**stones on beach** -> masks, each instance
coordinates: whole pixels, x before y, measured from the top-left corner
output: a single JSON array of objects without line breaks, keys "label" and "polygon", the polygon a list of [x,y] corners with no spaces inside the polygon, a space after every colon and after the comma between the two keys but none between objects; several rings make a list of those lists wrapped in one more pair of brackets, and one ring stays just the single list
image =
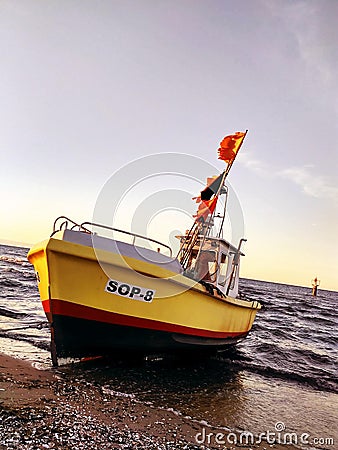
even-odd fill
[{"label": "stones on beach", "polygon": [[[124,403],[122,408],[112,408],[111,414],[101,417],[91,412],[89,397],[94,401],[95,394],[93,390],[86,395],[82,392],[81,398],[88,400],[73,403],[71,399],[80,387],[60,386],[58,381],[54,387],[57,394],[56,399],[48,399],[42,396],[40,405],[36,407],[24,407],[11,410],[1,410],[0,415],[0,428],[1,444],[8,450],[60,449],[85,450],[117,449],[140,450],[146,449],[167,450],[192,450],[200,447],[188,443],[182,438],[178,438],[178,430],[173,427],[165,430],[167,424],[164,418],[160,416],[148,427],[141,432],[137,430],[132,430],[128,424],[140,422],[147,417],[147,413],[136,413],[132,406],[133,399],[122,396],[118,396]],[[159,436],[153,428],[154,426],[163,428],[164,434]],[[107,424],[107,418],[111,420]]]},{"label": "stones on beach", "polygon": [[184,420],[174,410],[156,407],[152,402],[139,400],[135,394],[124,392],[122,387],[92,380],[86,372],[87,379],[79,374],[75,377],[66,367],[63,372],[39,373],[26,368],[24,374],[18,379],[16,370],[9,370],[0,377],[0,382],[11,391],[11,396],[4,399],[0,413],[0,449],[13,450],[39,450],[43,449],[88,450],[116,449],[137,450],[149,449],[160,450],[192,450],[202,448],[189,440],[184,429]]}]

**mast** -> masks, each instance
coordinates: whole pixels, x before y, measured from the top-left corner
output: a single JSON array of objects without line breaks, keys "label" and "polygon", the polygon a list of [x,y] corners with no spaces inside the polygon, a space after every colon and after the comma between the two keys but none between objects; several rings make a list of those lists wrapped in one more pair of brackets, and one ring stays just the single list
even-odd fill
[{"label": "mast", "polygon": [[[216,191],[211,194],[208,200],[200,198],[202,203],[199,208],[197,215],[192,226],[182,241],[177,257],[179,260],[184,270],[186,270],[189,264],[190,257],[196,244],[200,244],[196,258],[196,261],[198,261],[207,236],[210,234],[211,228],[213,226],[216,209],[216,203],[218,198],[222,193],[226,194],[226,199],[222,221],[217,236],[220,237],[224,223],[228,195],[228,191],[226,188],[224,193],[223,191],[226,178],[228,175],[240,149],[247,134],[248,130],[243,133],[236,133],[236,135],[226,136],[221,142],[221,147],[219,150],[219,159],[226,161],[227,165],[226,169],[209,185],[201,192],[201,198],[203,192],[211,188],[212,184],[215,183],[220,176],[222,177]],[[221,154],[223,149],[230,152],[226,158],[223,158]],[[240,135],[240,142],[236,144],[236,139],[239,139],[238,134]],[[213,208],[208,215],[209,206]],[[228,147],[222,147],[224,141]],[[203,204],[205,209],[203,211]]]}]

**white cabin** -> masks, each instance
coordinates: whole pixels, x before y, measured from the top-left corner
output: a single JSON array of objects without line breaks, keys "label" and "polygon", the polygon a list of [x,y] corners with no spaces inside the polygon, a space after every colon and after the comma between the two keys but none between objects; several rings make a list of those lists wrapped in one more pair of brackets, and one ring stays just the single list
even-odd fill
[{"label": "white cabin", "polygon": [[209,236],[207,237],[199,236],[195,243],[189,248],[190,241],[185,238],[188,236],[178,236],[183,246],[186,246],[189,254],[189,259],[184,263],[185,274],[194,279],[212,284],[220,290],[224,294],[236,298],[238,294],[240,256],[245,256],[240,250],[242,239],[238,248],[237,248],[224,239]]}]

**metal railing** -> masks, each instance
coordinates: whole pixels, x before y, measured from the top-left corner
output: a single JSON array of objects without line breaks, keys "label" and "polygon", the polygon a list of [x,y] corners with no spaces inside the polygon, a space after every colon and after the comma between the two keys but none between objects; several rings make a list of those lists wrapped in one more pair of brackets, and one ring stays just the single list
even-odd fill
[{"label": "metal railing", "polygon": [[[87,229],[80,224],[77,223],[71,219],[65,216],[60,216],[55,219],[55,220],[53,224],[53,233],[52,231],[51,237],[57,232],[66,229],[74,230],[77,229],[80,231],[83,231],[91,234],[91,231]],[[62,221],[58,226],[58,224],[62,219]],[[72,226],[68,225],[72,224]]]},{"label": "metal railing", "polygon": [[[135,241],[137,238],[154,243],[163,247],[169,250],[170,256],[172,258],[172,251],[171,247],[157,240],[135,233],[123,230],[113,227],[92,222],[87,221],[79,224],[65,216],[60,216],[54,221],[53,228],[52,237],[57,231],[61,231],[64,229],[76,230],[91,234],[95,234],[94,232],[87,228],[87,226],[96,227],[111,231],[128,235],[132,237],[132,245],[135,245]],[[62,220],[62,221],[58,227],[58,223]]]}]

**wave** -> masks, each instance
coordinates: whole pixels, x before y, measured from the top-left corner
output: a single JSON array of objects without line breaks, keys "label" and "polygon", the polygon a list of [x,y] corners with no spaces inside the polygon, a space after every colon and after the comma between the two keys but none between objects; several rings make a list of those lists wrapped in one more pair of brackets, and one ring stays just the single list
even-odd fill
[{"label": "wave", "polygon": [[30,315],[26,313],[22,313],[17,311],[13,311],[6,308],[0,307],[0,315],[3,316],[15,319],[25,319],[29,317]]},{"label": "wave", "polygon": [[[12,339],[10,340],[16,341],[25,342],[32,345],[37,348],[42,349],[40,350],[50,351],[50,343],[43,335],[42,337],[40,332],[39,335],[35,336],[27,336],[29,335],[22,333],[18,333],[17,331],[13,332],[4,330],[0,332],[0,337],[3,338]],[[22,328],[18,328],[18,331],[24,331],[24,327],[20,327]]]},{"label": "wave", "polygon": [[17,288],[22,287],[22,283],[20,280],[14,279],[1,279],[0,281],[0,285],[4,288]]},{"label": "wave", "polygon": [[37,280],[36,279],[35,273],[30,270],[24,268],[23,270],[22,266],[17,267],[9,266],[7,267],[3,267],[1,271],[2,272],[1,274],[3,278],[6,277],[13,277],[23,279],[21,278],[29,279],[33,281]]},{"label": "wave", "polygon": [[30,264],[27,260],[26,258],[22,258],[14,256],[6,255],[0,255],[0,261],[7,263],[9,263],[22,266],[30,266]]},{"label": "wave", "polygon": [[[228,355],[224,355],[219,357],[225,363],[233,368],[237,368],[237,370],[243,370],[270,378],[293,381],[310,386],[318,390],[327,392],[338,393],[338,385],[335,379],[335,367],[329,367],[317,366],[312,365],[312,372],[307,371],[310,363],[310,359],[301,361],[299,359],[288,361],[284,360],[283,352],[273,349],[273,355],[270,354],[270,357],[262,360],[258,360],[247,355],[236,352],[232,352],[230,360]],[[272,347],[265,346],[265,350],[268,354]],[[296,365],[298,370],[294,369]]]}]

